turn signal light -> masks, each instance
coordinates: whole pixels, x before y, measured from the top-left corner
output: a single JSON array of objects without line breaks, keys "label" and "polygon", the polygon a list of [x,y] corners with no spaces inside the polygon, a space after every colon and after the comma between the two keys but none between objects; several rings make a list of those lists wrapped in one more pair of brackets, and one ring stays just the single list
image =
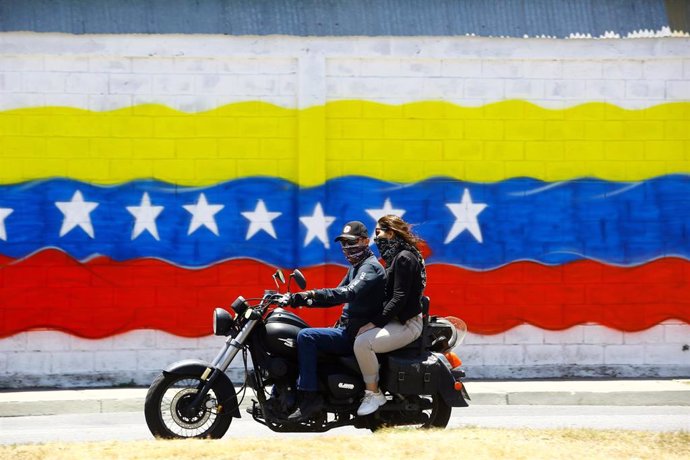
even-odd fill
[{"label": "turn signal light", "polygon": [[460,391],[461,390],[463,386],[462,382],[458,381],[457,380],[454,384],[454,388],[456,391]]},{"label": "turn signal light", "polygon": [[451,366],[451,368],[455,368],[461,366],[462,362],[458,356],[453,352],[448,352],[444,354]]}]

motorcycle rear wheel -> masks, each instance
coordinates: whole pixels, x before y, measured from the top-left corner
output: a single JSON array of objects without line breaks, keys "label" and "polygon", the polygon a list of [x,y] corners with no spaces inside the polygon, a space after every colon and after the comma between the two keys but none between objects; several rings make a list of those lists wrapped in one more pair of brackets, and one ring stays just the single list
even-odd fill
[{"label": "motorcycle rear wheel", "polygon": [[199,411],[191,417],[185,413],[184,408],[194,397],[201,382],[200,375],[186,375],[160,374],[150,387],[145,400],[145,420],[150,431],[156,438],[173,439],[202,438],[219,439],[226,433],[233,418],[228,414],[219,414],[216,410],[218,403],[218,396],[213,387],[206,397]]},{"label": "motorcycle rear wheel", "polygon": [[[420,397],[431,400],[431,408],[424,411],[428,418],[426,422],[420,425],[406,425],[420,429],[445,428],[449,421],[451,414],[452,407],[447,404],[441,395],[437,393],[437,394]],[[368,419],[368,426],[371,431],[375,432],[383,428],[387,427],[386,423],[376,419],[374,416]]]},{"label": "motorcycle rear wheel", "polygon": [[432,396],[432,408],[429,414],[429,421],[419,428],[445,428],[449,421],[451,414],[452,407],[447,404],[441,395],[438,393]]}]

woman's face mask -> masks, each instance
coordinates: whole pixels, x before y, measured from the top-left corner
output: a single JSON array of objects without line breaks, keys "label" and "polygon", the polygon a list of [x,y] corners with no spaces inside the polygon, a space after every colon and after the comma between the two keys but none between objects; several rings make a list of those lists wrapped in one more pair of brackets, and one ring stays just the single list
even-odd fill
[{"label": "woman's face mask", "polygon": [[375,230],[375,237],[374,241],[380,253],[383,257],[384,252],[386,252],[391,248],[393,241],[394,234],[388,228],[377,226]]},{"label": "woman's face mask", "polygon": [[374,240],[378,250],[382,258],[383,258],[387,265],[391,265],[392,260],[399,251],[401,249],[400,245],[400,241],[394,238],[379,237]]},{"label": "woman's face mask", "polygon": [[374,239],[374,241],[380,253],[383,254],[386,250],[392,246],[392,240],[388,238],[382,237],[378,237]]},{"label": "woman's face mask", "polygon": [[395,233],[390,229],[376,227],[376,237],[374,241],[382,258],[383,258],[387,266],[390,266],[394,257],[403,249],[403,241],[395,236]]}]

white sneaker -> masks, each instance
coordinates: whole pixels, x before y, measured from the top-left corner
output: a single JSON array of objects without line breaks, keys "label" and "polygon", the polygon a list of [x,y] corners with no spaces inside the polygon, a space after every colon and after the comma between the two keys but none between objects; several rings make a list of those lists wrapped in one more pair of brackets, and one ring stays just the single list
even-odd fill
[{"label": "white sneaker", "polygon": [[386,398],[380,390],[376,393],[365,389],[365,395],[360,406],[357,411],[357,414],[360,416],[368,415],[376,411],[379,407],[383,405],[387,402]]}]

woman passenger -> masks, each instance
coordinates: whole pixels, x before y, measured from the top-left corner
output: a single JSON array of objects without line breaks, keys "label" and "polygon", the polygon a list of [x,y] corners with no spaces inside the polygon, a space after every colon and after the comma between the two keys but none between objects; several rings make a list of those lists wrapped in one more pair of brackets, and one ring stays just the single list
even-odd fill
[{"label": "woman passenger", "polygon": [[387,401],[378,386],[379,372],[379,365],[376,353],[386,353],[403,347],[414,341],[421,335],[423,326],[421,300],[426,283],[426,272],[424,260],[417,246],[422,240],[411,232],[409,224],[396,215],[387,215],[378,220],[374,240],[386,265],[386,288],[384,305],[381,313],[359,329],[354,344],[354,352],[361,370],[366,388],[363,400],[356,414],[361,416],[373,413]]}]

